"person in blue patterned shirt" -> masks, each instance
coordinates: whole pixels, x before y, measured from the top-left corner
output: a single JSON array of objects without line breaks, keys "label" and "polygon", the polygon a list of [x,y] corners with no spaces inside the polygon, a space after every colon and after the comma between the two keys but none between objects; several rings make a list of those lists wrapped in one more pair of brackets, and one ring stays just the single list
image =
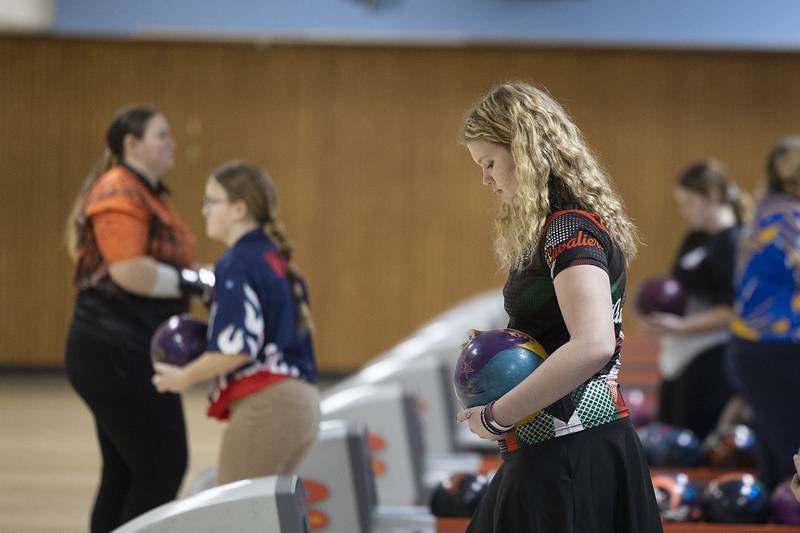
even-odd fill
[{"label": "person in blue patterned shirt", "polygon": [[495,88],[469,112],[463,131],[463,141],[482,174],[482,180],[499,200],[495,247],[502,266],[510,272],[503,293],[511,327],[537,339],[550,355],[530,376],[496,401],[459,412],[456,418],[481,438],[499,441],[503,462],[470,522],[468,532],[493,533],[660,532],[662,528],[646,460],[617,384],[622,343],[622,309],[625,298],[626,263],[635,255],[638,238],[619,198],[571,119],[552,97],[531,85],[514,81]]},{"label": "person in blue patterned shirt", "polygon": [[795,473],[791,459],[800,440],[800,426],[797,422],[797,414],[800,407],[797,392],[800,388],[800,136],[783,138],[771,151],[767,163],[767,193],[757,206],[753,222],[744,231],[737,258],[735,316],[732,326],[733,338],[729,347],[729,368],[736,387],[753,410],[753,425],[761,441],[759,471],[762,479],[770,488]]},{"label": "person in blue patterned shirt", "polygon": [[271,179],[257,167],[241,162],[231,162],[215,170],[207,181],[203,206],[207,236],[230,246],[215,266],[215,286],[208,331],[207,352],[183,368],[156,362],[153,382],[159,391],[181,393],[193,384],[214,377],[215,385],[210,397],[209,416],[228,421],[221,446],[217,477],[220,484],[248,478],[293,472],[316,438],[319,419],[319,395],[315,386],[316,370],[311,336],[312,324],[306,285],[292,259],[292,248],[277,218],[277,197]]}]

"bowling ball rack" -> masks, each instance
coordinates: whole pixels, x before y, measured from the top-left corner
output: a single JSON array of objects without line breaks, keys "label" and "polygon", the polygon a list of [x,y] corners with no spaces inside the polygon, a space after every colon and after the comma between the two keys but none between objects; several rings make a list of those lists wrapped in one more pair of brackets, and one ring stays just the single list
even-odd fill
[{"label": "bowling ball rack", "polygon": [[[754,524],[718,524],[702,522],[694,522],[692,523],[664,523],[664,533],[722,533],[726,532],[741,533],[800,533],[800,525]],[[706,483],[731,469],[717,469],[705,467],[698,467],[694,468],[651,468],[652,475],[682,472],[687,474],[693,482]],[[436,533],[464,533],[469,522],[469,518],[461,518],[439,517],[436,521]],[[488,455],[482,459],[481,469],[482,473],[498,468],[503,461],[499,456]],[[755,473],[744,469],[736,471]]]}]

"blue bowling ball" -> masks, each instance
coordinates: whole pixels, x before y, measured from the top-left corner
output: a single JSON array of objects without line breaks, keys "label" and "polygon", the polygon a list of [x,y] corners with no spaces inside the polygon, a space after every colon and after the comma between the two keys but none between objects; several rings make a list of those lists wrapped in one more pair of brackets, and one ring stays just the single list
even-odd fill
[{"label": "blue bowling ball", "polygon": [[474,337],[464,346],[457,362],[454,374],[454,385],[456,394],[462,406],[466,408],[484,405],[501,397],[533,372],[548,356],[542,345],[525,333],[511,329],[498,329],[484,332]]},{"label": "blue bowling ball", "polygon": [[706,459],[707,464],[713,468],[728,469],[748,469],[757,467],[757,456],[756,452],[757,438],[754,432],[748,427],[744,425],[735,425],[735,426],[712,432],[704,441],[702,445]]},{"label": "blue bowling ball", "polygon": [[766,521],[770,508],[769,494],[765,486],[751,474],[732,472],[721,476],[711,481],[703,493],[703,503],[705,519],[710,522],[727,523],[760,523]]},{"label": "blue bowling ball", "polygon": [[657,473],[652,476],[652,482],[656,495],[656,500],[662,520],[670,522],[682,522],[698,520],[702,515],[701,500],[701,494],[686,473]]},{"label": "blue bowling ball", "polygon": [[638,429],[637,432],[644,448],[649,465],[653,467],[693,467],[698,466],[702,463],[703,455],[700,441],[691,430],[676,427],[671,425],[658,422],[654,422]]}]

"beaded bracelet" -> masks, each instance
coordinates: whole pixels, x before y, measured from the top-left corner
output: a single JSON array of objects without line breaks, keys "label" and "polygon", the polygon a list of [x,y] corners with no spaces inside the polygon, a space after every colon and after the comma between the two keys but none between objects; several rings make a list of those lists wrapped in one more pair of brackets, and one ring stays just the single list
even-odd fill
[{"label": "beaded bracelet", "polygon": [[484,427],[491,433],[495,435],[502,435],[513,429],[514,425],[504,426],[498,423],[493,416],[493,406],[496,401],[491,401],[481,409],[481,421]]}]

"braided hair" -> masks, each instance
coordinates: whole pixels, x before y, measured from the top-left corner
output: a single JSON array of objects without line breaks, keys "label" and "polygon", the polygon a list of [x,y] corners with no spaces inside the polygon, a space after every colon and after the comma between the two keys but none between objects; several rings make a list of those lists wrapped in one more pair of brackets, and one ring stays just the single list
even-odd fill
[{"label": "braided hair", "polygon": [[298,326],[301,333],[313,331],[313,322],[305,286],[293,258],[293,247],[287,236],[283,226],[277,217],[277,193],[271,177],[259,168],[243,161],[232,161],[222,165],[211,173],[211,177],[224,188],[230,202],[241,200],[245,203],[249,214],[262,228],[265,234],[274,242],[285,263],[293,297],[298,308]]}]

